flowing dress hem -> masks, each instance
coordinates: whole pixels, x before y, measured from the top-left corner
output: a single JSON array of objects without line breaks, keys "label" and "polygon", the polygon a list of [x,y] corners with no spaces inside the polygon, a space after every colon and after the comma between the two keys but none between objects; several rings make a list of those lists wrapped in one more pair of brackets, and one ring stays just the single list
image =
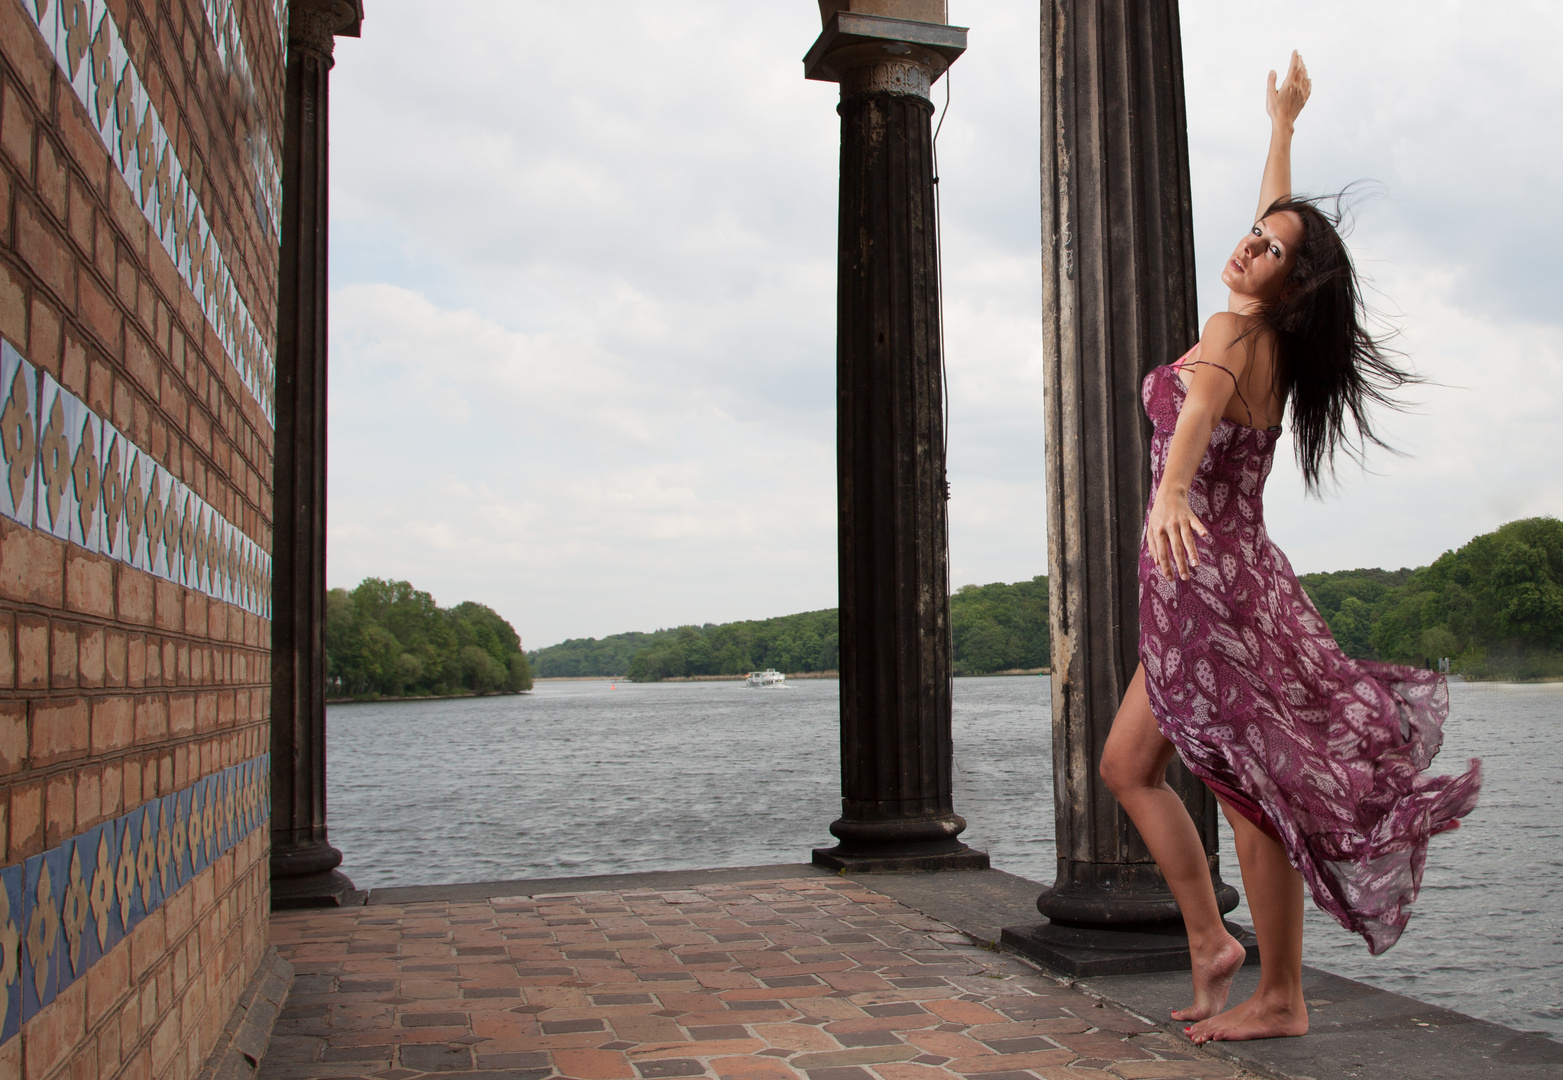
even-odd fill
[{"label": "flowing dress hem", "polygon": [[1223,803],[1249,821],[1277,843],[1285,844],[1279,833],[1258,803],[1239,790],[1223,782],[1197,763],[1190,760],[1178,749],[1178,742],[1169,736],[1162,716],[1151,701],[1152,713],[1161,734],[1172,742],[1184,767],[1211,790]]}]

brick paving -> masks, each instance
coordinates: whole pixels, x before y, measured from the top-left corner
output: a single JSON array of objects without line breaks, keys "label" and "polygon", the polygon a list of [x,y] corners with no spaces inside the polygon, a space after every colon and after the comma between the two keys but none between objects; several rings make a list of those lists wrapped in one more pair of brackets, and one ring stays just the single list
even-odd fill
[{"label": "brick paving", "polygon": [[426,1075],[504,1080],[629,1080],[704,1076],[733,1080],[1145,1080],[1235,1077],[1238,1071],[1126,1012],[1066,987],[1012,957],[974,946],[965,936],[851,880],[825,877],[715,884],[677,890],[637,890],[374,906],[272,915],[272,940],[298,973],[259,1072],[260,1080],[357,1077],[403,1080]]}]

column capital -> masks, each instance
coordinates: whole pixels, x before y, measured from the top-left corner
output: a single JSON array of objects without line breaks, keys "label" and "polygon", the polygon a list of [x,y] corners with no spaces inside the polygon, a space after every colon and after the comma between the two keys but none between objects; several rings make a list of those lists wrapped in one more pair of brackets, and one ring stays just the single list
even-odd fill
[{"label": "column capital", "polygon": [[930,86],[966,50],[967,28],[914,19],[834,9],[825,22],[824,29],[804,59],[806,79],[841,83],[843,98],[880,92],[928,99]]},{"label": "column capital", "polygon": [[290,0],[288,11],[288,39],[290,44],[296,44],[329,57],[333,54],[335,36],[360,36],[363,13],[362,0]]}]

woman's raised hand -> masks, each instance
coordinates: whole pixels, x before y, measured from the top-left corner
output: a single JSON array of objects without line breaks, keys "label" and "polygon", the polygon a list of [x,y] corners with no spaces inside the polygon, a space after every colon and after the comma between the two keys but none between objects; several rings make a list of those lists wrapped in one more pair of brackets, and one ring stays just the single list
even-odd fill
[{"label": "woman's raised hand", "polygon": [[1266,105],[1267,111],[1273,123],[1289,127],[1294,123],[1307,101],[1311,91],[1311,83],[1305,65],[1295,49],[1292,54],[1284,82],[1277,88],[1277,76],[1274,70],[1269,72]]}]

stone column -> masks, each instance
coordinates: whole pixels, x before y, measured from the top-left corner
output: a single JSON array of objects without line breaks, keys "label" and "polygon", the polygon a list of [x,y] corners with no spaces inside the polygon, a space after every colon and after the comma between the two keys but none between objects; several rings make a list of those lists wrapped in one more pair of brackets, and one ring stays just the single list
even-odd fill
[{"label": "stone column", "polygon": [[[985,868],[988,857],[958,841],[965,824],[952,805],[951,663],[940,321],[929,86],[964,49],[965,31],[920,17],[943,18],[943,2],[877,0],[822,4],[825,29],[805,61],[807,77],[841,83],[841,147],[838,277],[838,467],[842,816],[829,827],[840,844],[813,852],[816,864],[860,870]],[[883,15],[855,14],[864,5]]]},{"label": "stone column", "polygon": [[[1187,964],[1186,946],[1167,939],[1182,933],[1178,908],[1136,830],[1098,774],[1102,748],[1138,659],[1138,556],[1150,486],[1148,425],[1138,395],[1148,370],[1176,358],[1198,339],[1191,203],[1177,0],[1041,0],[1041,139],[1047,504],[1052,646],[1052,723],[1058,876],[1036,905],[1051,925],[1007,931],[1012,943],[1066,970],[1073,961],[1054,946],[1084,948],[1093,966],[1071,970],[1103,972],[1104,950],[1128,953],[1112,970],[1141,971]],[[1218,879],[1216,799],[1176,761],[1169,777],[1198,824],[1224,912],[1236,905],[1237,893]],[[1154,931],[1146,937],[1081,931]]]},{"label": "stone column", "polygon": [[329,79],[335,35],[358,36],[362,12],[360,0],[292,0],[289,7],[286,67],[281,251],[279,279],[274,499],[272,666],[272,907],[338,906],[353,886],[337,868],[343,857],[327,840],[325,786],[326,434]]}]

